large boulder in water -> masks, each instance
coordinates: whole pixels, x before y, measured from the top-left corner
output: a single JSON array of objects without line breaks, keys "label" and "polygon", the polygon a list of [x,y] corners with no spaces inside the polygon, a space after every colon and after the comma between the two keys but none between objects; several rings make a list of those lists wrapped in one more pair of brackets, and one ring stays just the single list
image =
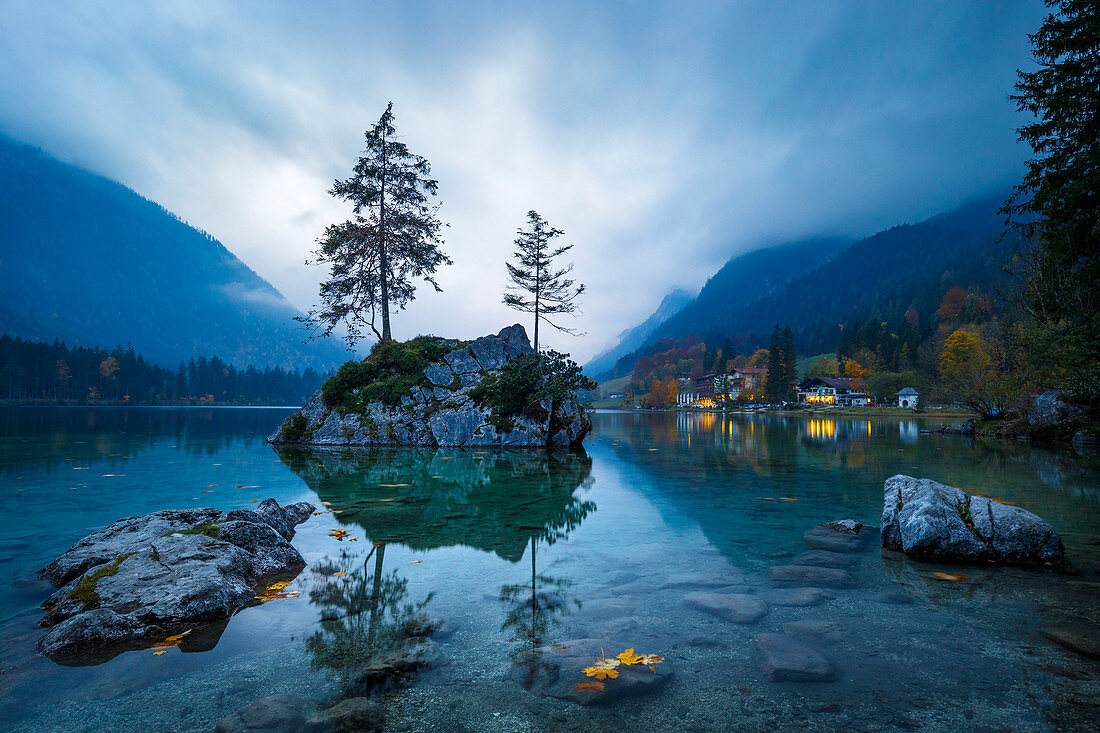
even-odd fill
[{"label": "large boulder in water", "polygon": [[883,546],[919,560],[960,563],[1047,567],[1061,570],[1065,564],[1064,548],[1057,532],[1046,522],[1032,512],[982,496],[973,496],[955,488],[927,479],[919,479],[904,475],[895,475],[885,482],[881,533]]},{"label": "large boulder in water", "polygon": [[310,516],[314,507],[304,502],[283,507],[270,498],[251,510],[223,512],[213,508],[162,511],[124,519],[82,539],[40,573],[44,579],[60,589],[41,605],[46,614],[39,624],[50,628],[37,647],[45,655],[72,663],[100,660],[111,653],[137,647],[229,617],[254,601],[267,579],[296,575],[305,565],[304,559],[290,543],[295,526]]},{"label": "large boulder in water", "polygon": [[426,336],[386,347],[400,356],[373,353],[363,362],[349,362],[268,438],[270,443],[329,446],[522,447],[578,447],[591,428],[590,410],[573,395],[558,399],[546,399],[522,414],[501,414],[501,409],[487,400],[482,384],[488,378],[499,376],[515,359],[529,358],[534,352],[523,327],[517,324],[467,343]]}]

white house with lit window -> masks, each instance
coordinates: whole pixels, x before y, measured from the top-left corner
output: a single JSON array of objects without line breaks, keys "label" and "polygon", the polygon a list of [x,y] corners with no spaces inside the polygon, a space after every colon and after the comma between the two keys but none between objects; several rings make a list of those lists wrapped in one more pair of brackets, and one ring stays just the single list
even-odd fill
[{"label": "white house with lit window", "polygon": [[801,403],[812,405],[825,405],[846,404],[850,395],[853,393],[850,378],[823,377],[810,377],[803,380],[798,386],[797,395]]}]

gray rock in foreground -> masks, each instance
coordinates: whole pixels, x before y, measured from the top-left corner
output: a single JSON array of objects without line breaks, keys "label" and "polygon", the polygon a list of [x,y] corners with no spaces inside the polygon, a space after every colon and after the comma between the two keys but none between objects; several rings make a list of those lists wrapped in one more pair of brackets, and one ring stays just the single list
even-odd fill
[{"label": "gray rock in foreground", "polygon": [[896,474],[885,482],[882,522],[882,545],[918,560],[978,564],[990,564],[1041,567],[1063,569],[1065,565],[1064,549],[1060,537],[1050,525],[1032,512],[984,497],[970,495],[958,489],[930,480]]},{"label": "gray rock in foreground", "polygon": [[306,563],[290,542],[295,526],[310,516],[314,508],[308,502],[281,507],[274,499],[266,499],[253,510],[237,510],[225,513],[211,507],[183,511],[167,510],[121,520],[81,540],[41,572],[42,577],[59,589],[41,605],[46,612],[39,624],[51,628],[37,645],[40,652],[53,658],[80,664],[80,655],[108,653],[143,646],[176,633],[196,630],[196,626],[227,618],[253,602],[263,579],[297,574]]},{"label": "gray rock in foreground", "polygon": [[302,731],[306,722],[307,705],[305,701],[289,695],[277,695],[256,700],[229,716],[218,721],[215,727],[216,733],[298,733]]},{"label": "gray rock in foreground", "polygon": [[755,637],[753,648],[753,657],[762,674],[774,681],[829,681],[835,679],[836,671],[832,664],[818,652],[810,647],[792,640],[781,634],[762,634]]},{"label": "gray rock in foreground", "polygon": [[414,386],[395,407],[376,401],[369,402],[362,413],[342,413],[339,409],[327,407],[319,389],[298,412],[288,417],[268,439],[270,443],[333,446],[516,447],[578,447],[591,429],[591,412],[574,397],[541,404],[547,416],[543,421],[523,415],[512,418],[507,429],[493,425],[490,408],[476,402],[468,393],[486,377],[498,373],[512,358],[533,352],[523,326],[515,324],[494,335],[484,336],[468,343],[449,342],[454,348],[439,361],[423,369],[425,384]]}]

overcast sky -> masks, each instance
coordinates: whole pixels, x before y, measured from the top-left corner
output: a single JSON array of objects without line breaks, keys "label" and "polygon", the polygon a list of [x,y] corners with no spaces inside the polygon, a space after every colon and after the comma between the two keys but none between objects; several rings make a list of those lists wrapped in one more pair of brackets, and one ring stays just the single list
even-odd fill
[{"label": "overcast sky", "polygon": [[587,284],[580,338],[550,334],[549,345],[585,359],[614,342],[615,333],[644,319],[672,286],[696,290],[728,257],[752,248],[813,234],[867,235],[892,224],[914,221],[1017,181],[1027,152],[1014,138],[1020,119],[1007,99],[1017,68],[1031,64],[1026,36],[1044,17],[1040,2],[816,2],[656,3],[262,2],[56,2],[0,0],[0,131],[123,183],[212,234],[303,310],[313,304],[321,272],[302,264],[326,224],[347,218],[343,207],[325,193],[335,177],[346,177],[362,145],[362,134],[393,100],[398,129],[412,150],[427,157],[439,182],[447,250],[456,263],[438,274],[444,293],[425,292],[393,322],[397,338],[426,333],[471,338],[522,318],[499,303],[514,232],[532,207],[567,233],[580,279]]}]

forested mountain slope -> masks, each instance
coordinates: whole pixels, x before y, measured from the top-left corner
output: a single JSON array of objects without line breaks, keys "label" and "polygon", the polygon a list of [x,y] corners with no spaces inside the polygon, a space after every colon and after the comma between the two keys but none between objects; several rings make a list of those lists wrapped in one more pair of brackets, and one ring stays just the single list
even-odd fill
[{"label": "forested mountain slope", "polygon": [[0,333],[77,345],[110,347],[129,343],[153,362],[174,366],[193,357],[216,355],[239,365],[329,368],[346,360],[344,351],[331,343],[302,345],[303,332],[292,319],[299,313],[274,287],[267,283],[215,239],[116,182],[60,162],[35,149],[0,137]]}]

